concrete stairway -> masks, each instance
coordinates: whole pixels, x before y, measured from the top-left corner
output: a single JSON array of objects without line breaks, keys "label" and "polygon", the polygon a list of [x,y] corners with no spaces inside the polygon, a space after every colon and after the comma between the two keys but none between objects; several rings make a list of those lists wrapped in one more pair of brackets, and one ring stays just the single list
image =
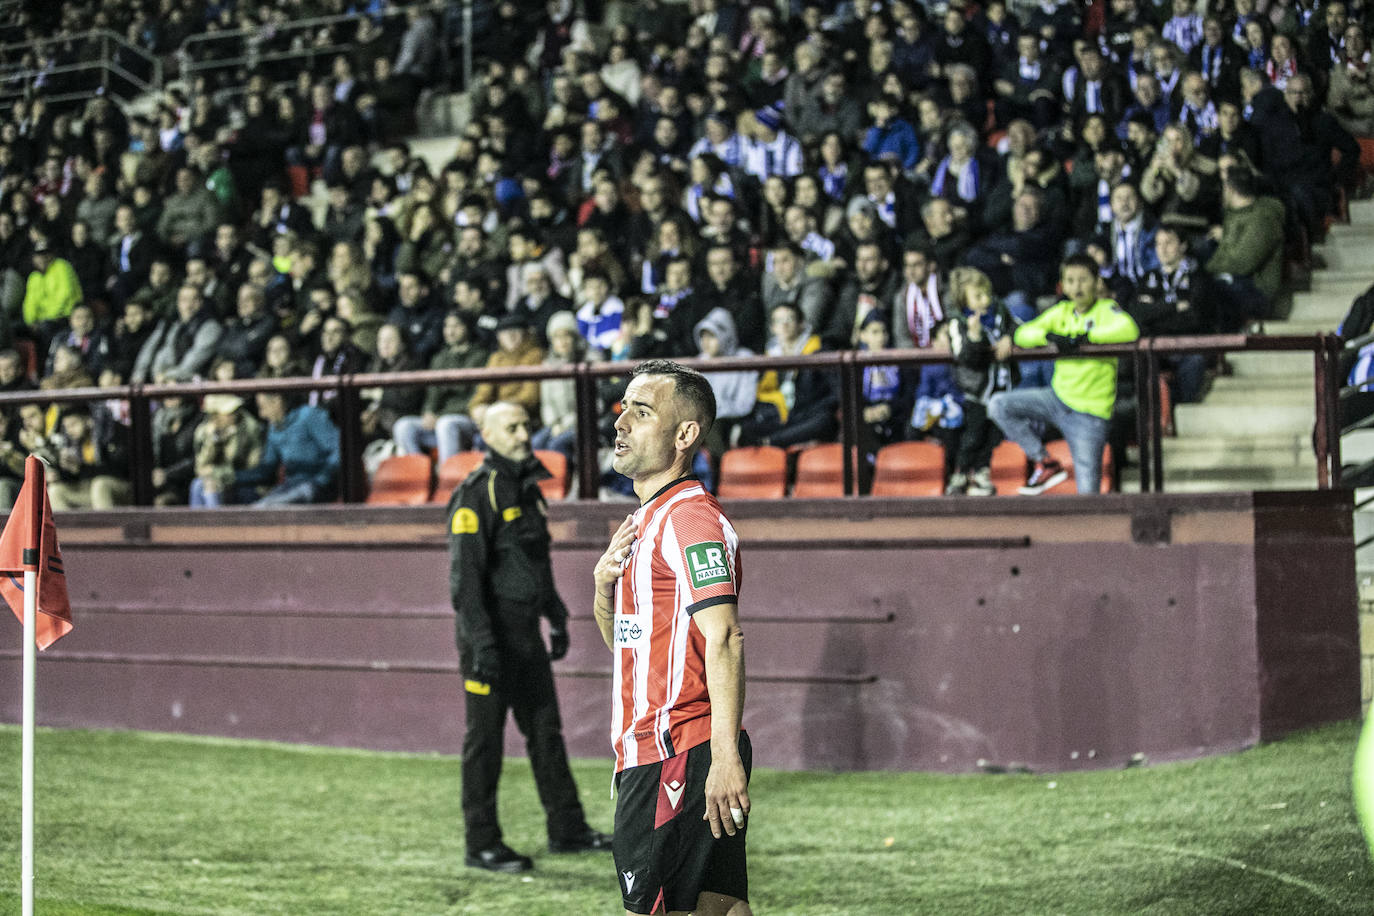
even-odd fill
[{"label": "concrete stairway", "polygon": [[[1269,489],[1306,489],[1316,486],[1316,465],[1310,442],[1315,413],[1312,355],[1304,352],[1282,353],[1251,352],[1229,355],[1232,375],[1216,377],[1202,403],[1175,406],[1176,436],[1162,442],[1165,491],[1182,492]],[[1308,289],[1294,292],[1284,319],[1266,322],[1265,331],[1272,334],[1314,334],[1334,331],[1348,310],[1353,299],[1374,283],[1374,200],[1351,202],[1351,225],[1335,225],[1317,252],[1326,262],[1326,269],[1313,272]],[[1122,481],[1134,490],[1139,480]]]}]

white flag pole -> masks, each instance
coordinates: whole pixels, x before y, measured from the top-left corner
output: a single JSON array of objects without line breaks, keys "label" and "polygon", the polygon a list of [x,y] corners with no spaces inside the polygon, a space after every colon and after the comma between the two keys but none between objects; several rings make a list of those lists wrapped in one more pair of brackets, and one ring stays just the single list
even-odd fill
[{"label": "white flag pole", "polygon": [[24,571],[24,624],[22,722],[22,821],[21,854],[22,884],[22,916],[33,916],[34,910],[34,754],[37,605],[36,599],[37,572],[29,569]]}]

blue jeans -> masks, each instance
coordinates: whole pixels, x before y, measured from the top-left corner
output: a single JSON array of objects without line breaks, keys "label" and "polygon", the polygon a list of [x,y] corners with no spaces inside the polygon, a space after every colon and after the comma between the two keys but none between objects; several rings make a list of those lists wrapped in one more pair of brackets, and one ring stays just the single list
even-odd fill
[{"label": "blue jeans", "polygon": [[438,416],[434,430],[425,430],[421,416],[405,416],[398,419],[393,426],[393,437],[400,455],[416,454],[433,447],[438,448],[438,460],[440,465],[449,457],[467,448],[474,448],[477,437],[477,426],[466,414],[448,414]]},{"label": "blue jeans", "polygon": [[1102,457],[1108,433],[1108,420],[1072,409],[1065,405],[1049,387],[1028,389],[1019,389],[994,395],[989,404],[989,415],[1009,439],[1019,444],[1032,461],[1042,461],[1047,455],[1041,437],[1046,427],[1055,426],[1061,431],[1069,447],[1073,462],[1078,494],[1091,494],[1099,491]]},{"label": "blue jeans", "polygon": [[322,501],[327,494],[311,479],[289,479],[271,490],[253,504],[258,507],[304,504],[310,504]]},{"label": "blue jeans", "polygon": [[197,477],[191,481],[189,492],[189,503],[191,507],[216,508],[226,505],[247,504],[257,501],[258,494],[254,487],[243,485],[230,486],[228,492],[220,491],[213,493],[206,491],[203,478]]},{"label": "blue jeans", "polygon": [[576,452],[576,428],[570,429],[556,435],[552,434],[547,426],[534,432],[531,438],[531,448],[538,450],[548,450],[561,452],[566,456],[570,464],[573,462]]}]

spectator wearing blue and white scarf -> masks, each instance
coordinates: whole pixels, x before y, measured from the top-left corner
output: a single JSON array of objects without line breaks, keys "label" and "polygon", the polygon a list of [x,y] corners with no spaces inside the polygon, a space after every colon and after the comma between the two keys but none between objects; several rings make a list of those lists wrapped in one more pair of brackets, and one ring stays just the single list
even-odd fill
[{"label": "spectator wearing blue and white scarf", "polygon": [[983,190],[979,164],[975,154],[977,139],[973,131],[964,124],[950,129],[946,142],[949,153],[940,161],[930,187],[931,195],[972,204],[979,199]]}]

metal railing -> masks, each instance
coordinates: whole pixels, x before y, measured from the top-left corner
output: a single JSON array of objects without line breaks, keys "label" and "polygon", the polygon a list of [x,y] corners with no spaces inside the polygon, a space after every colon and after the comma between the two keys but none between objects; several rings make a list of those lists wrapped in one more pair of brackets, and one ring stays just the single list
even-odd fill
[{"label": "metal railing", "polygon": [[[191,87],[199,75],[240,68],[252,70],[265,64],[302,61],[306,68],[313,69],[319,59],[350,53],[356,46],[350,41],[315,46],[311,40],[317,31],[337,25],[354,23],[366,16],[360,13],[323,16],[289,21],[271,26],[197,33],[186,38],[176,53],[181,75]],[[438,43],[441,69],[446,76],[448,60],[447,56],[453,35],[448,32],[447,4],[430,2],[420,6],[437,18],[442,35]],[[207,46],[235,43],[244,49],[244,53],[222,57],[209,53]],[[384,20],[405,16],[408,8],[393,8],[385,11],[377,18]],[[230,95],[242,93],[246,87],[238,84],[219,91]],[[464,48],[470,47],[470,19],[465,19]],[[270,43],[286,43],[283,50],[263,50],[263,45]],[[466,78],[470,81],[470,65],[465,65]],[[472,0],[464,0],[464,9],[470,8]],[[369,79],[371,74],[358,74]]]},{"label": "metal railing", "polygon": [[[362,461],[361,390],[367,388],[572,379],[577,395],[576,463],[580,495],[599,492],[598,380],[629,375],[633,363],[623,362],[491,369],[432,370],[379,374],[366,373],[323,378],[261,379],[0,393],[0,409],[27,403],[83,403],[122,398],[130,403],[130,475],[136,505],[152,504],[152,401],[171,396],[198,398],[210,393],[231,393],[336,391],[341,428],[340,496],[349,503],[364,500],[368,489]],[[1136,377],[1140,491],[1163,492],[1162,420],[1157,399],[1161,356],[1187,353],[1312,352],[1314,361],[1314,449],[1319,490],[1339,486],[1340,441],[1336,410],[1340,343],[1334,334],[1303,336],[1263,336],[1229,335],[1145,338],[1135,343],[1083,346],[1075,356],[1108,356],[1132,359]],[[834,371],[839,376],[841,424],[846,495],[859,493],[859,430],[863,368],[878,365],[919,366],[953,361],[947,350],[825,352],[801,357],[764,357],[680,360],[684,364],[708,371],[813,369]],[[1052,348],[1013,351],[1013,360],[1045,360],[1059,357]]]},{"label": "metal railing", "polygon": [[[39,43],[40,48],[59,43],[89,44],[99,43],[99,54],[94,57],[86,56],[77,62],[50,67],[40,65],[35,67],[13,66],[0,68],[0,109],[8,109],[18,100],[33,92],[39,82],[75,74],[95,73],[96,85],[127,104],[140,94],[160,90],[163,85],[164,72],[161,58],[129,42],[115,32],[105,29],[94,29],[53,38]],[[51,104],[59,105],[69,102],[86,100],[92,95],[89,87],[66,92],[44,92],[45,99]],[[132,54],[145,64],[149,74],[147,78],[131,72],[114,60],[116,49]],[[0,57],[35,48],[31,42],[19,42],[0,45]]]}]

